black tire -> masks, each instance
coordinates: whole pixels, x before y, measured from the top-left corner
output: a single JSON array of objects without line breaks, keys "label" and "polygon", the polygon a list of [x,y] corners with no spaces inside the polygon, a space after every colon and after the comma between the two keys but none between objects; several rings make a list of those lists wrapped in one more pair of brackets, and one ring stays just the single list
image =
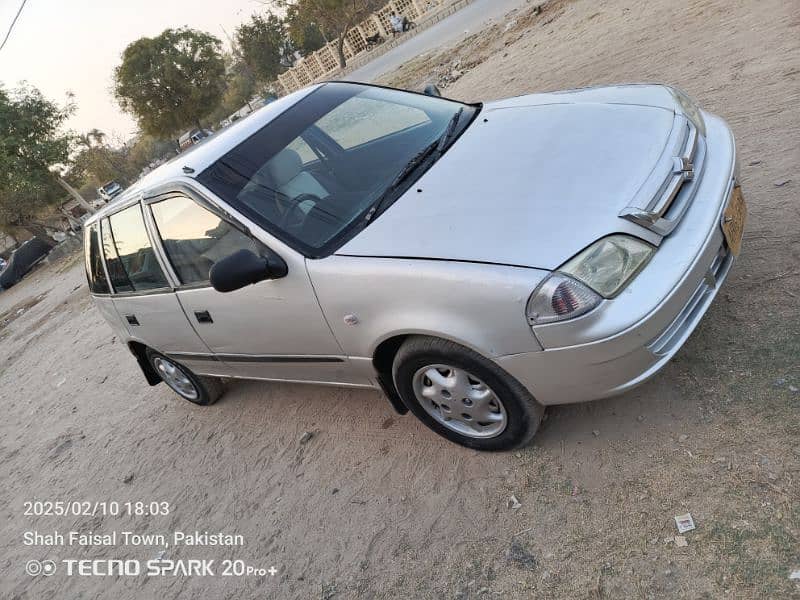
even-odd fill
[{"label": "black tire", "polygon": [[[224,390],[223,382],[218,378],[196,375],[189,369],[171,358],[149,348],[146,351],[148,361],[153,369],[172,390],[180,397],[197,405],[206,406],[214,404],[221,396]],[[182,393],[167,380],[159,367],[164,365],[164,360],[179,370],[193,386],[196,392],[196,396]]]},{"label": "black tire", "polygon": [[[538,428],[544,413],[544,407],[536,401],[526,388],[498,365],[470,349],[450,341],[431,337],[415,336],[407,339],[398,350],[393,362],[393,375],[395,386],[406,405],[425,425],[440,435],[456,443],[473,449],[491,451],[502,451],[524,446],[532,440]],[[447,427],[432,417],[422,405],[414,390],[414,377],[421,368],[438,364],[451,365],[458,369],[462,369],[488,386],[502,404],[506,417],[505,428],[493,437],[483,438],[469,437]]]}]

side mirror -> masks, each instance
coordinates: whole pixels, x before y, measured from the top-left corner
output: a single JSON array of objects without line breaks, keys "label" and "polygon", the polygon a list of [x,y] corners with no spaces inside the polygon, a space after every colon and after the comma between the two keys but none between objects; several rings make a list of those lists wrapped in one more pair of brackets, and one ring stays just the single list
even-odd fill
[{"label": "side mirror", "polygon": [[287,274],[286,264],[277,256],[273,259],[261,257],[246,249],[242,249],[215,263],[210,270],[210,281],[214,289],[220,292],[231,292],[261,281],[283,277]]},{"label": "side mirror", "polygon": [[441,93],[438,87],[434,84],[428,84],[424,89],[424,94],[427,95],[437,97],[441,97]]}]

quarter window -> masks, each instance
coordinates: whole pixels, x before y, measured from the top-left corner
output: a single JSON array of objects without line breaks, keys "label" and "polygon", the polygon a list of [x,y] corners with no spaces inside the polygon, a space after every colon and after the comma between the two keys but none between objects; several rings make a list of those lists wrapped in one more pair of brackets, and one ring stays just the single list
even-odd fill
[{"label": "quarter window", "polygon": [[103,246],[110,278],[115,292],[137,292],[165,288],[168,284],[153,250],[144,224],[141,207],[137,204],[110,216],[103,224]]},{"label": "quarter window", "polygon": [[209,272],[214,263],[241,249],[247,249],[257,254],[261,251],[260,245],[252,239],[213,213],[203,208],[192,200],[184,196],[176,196],[150,205],[167,256],[181,283],[187,285],[206,283],[209,279]]},{"label": "quarter window", "polygon": [[90,225],[85,234],[84,246],[85,244],[86,269],[89,288],[92,293],[103,294],[108,294],[110,290],[108,284],[103,268],[99,242],[98,225],[95,223]]}]

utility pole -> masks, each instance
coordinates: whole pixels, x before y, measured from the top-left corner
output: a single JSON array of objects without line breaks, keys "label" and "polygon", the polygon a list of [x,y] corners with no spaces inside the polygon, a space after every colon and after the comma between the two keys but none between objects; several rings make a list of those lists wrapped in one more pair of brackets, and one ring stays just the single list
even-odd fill
[{"label": "utility pole", "polygon": [[78,203],[82,207],[91,214],[93,214],[97,211],[80,195],[80,193],[67,183],[60,175],[56,175],[58,182]]}]

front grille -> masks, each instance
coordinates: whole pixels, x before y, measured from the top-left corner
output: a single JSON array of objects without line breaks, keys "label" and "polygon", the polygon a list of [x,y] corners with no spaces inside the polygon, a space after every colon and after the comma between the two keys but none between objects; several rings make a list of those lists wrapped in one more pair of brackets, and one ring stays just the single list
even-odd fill
[{"label": "front grille", "polygon": [[677,225],[694,196],[704,166],[705,142],[693,124],[684,115],[676,115],[675,122],[664,152],[650,176],[637,193],[632,203],[620,212],[619,216],[625,218],[663,235],[669,234]]},{"label": "front grille", "polygon": [[648,346],[649,350],[658,356],[667,356],[688,336],[688,329],[693,328],[704,311],[715,289],[725,279],[733,261],[733,255],[723,242],[716,254],[709,269],[690,299],[671,324],[654,340]]}]

